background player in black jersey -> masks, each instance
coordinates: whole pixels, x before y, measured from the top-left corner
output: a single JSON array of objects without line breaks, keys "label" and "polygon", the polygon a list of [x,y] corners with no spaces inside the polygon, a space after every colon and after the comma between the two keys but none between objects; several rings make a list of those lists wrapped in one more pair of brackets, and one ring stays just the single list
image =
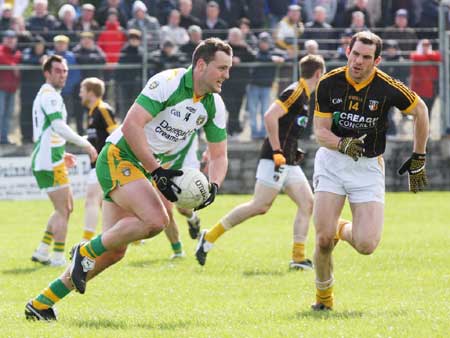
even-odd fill
[{"label": "background player in black jersey", "polygon": [[[114,118],[114,112],[110,105],[102,100],[105,90],[104,82],[100,79],[95,77],[90,77],[83,80],[80,87],[80,95],[82,105],[88,109],[88,123],[87,136],[88,140],[96,149],[99,154],[103,147],[106,139],[113,130],[118,128]],[[90,240],[95,233],[96,226],[98,221],[98,216],[102,201],[103,195],[101,188],[98,182],[95,170],[95,162],[93,162],[89,173],[86,198],[85,203],[85,224],[83,234],[83,240]]]},{"label": "background player in black jersey", "polygon": [[299,81],[292,84],[286,88],[269,108],[264,117],[268,137],[264,140],[256,175],[257,180],[252,200],[236,207],[223,218],[210,230],[202,230],[196,252],[196,257],[200,265],[205,265],[207,252],[212,248],[213,244],[224,232],[254,216],[266,213],[279,193],[282,188],[298,207],[294,222],[294,238],[292,260],[289,267],[299,269],[312,269],[312,262],[306,258],[304,245],[307,236],[313,204],[313,195],[308,182],[302,170],[298,164],[299,160],[298,139],[302,130],[307,126],[309,98],[325,68],[324,60],[321,56],[309,55],[300,60],[301,77]]},{"label": "background player in black jersey", "polygon": [[[412,156],[400,167],[399,174],[408,172],[410,191],[417,192],[426,186],[425,161],[426,146],[429,130],[428,112],[425,104],[416,94],[404,85],[376,68],[381,60],[380,54],[382,46],[381,38],[371,32],[365,31],[354,35],[346,52],[348,60],[347,66],[333,70],[323,76],[317,85],[314,119],[314,130],[317,141],[322,147],[316,152],[313,183],[315,191],[313,216],[316,230],[316,248],[314,257],[316,274],[316,303],[311,307],[315,310],[327,310],[333,308],[333,275],[332,250],[339,239],[346,241],[362,254],[371,254],[376,248],[380,240],[384,221],[384,163],[381,156],[385,149],[388,110],[393,106],[414,117],[414,143]],[[339,218],[347,196],[349,200],[352,213],[352,222]]]}]

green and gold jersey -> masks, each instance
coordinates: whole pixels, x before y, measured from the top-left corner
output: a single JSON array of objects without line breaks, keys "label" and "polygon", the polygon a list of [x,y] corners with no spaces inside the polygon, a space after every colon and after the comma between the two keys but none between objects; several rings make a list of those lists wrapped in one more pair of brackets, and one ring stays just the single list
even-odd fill
[{"label": "green and gold jersey", "polygon": [[32,158],[32,167],[33,171],[39,171],[43,170],[50,171],[56,166],[63,162],[66,141],[53,128],[51,124],[53,120],[61,119],[66,123],[67,114],[63,99],[59,91],[49,84],[44,84],[41,87],[33,103],[33,138],[35,143]]},{"label": "green and gold jersey", "polygon": [[411,90],[402,83],[376,68],[366,80],[360,83],[355,83],[348,74],[348,67],[346,66],[327,72],[319,81],[316,92],[315,111],[315,117],[332,118],[332,126],[331,130],[337,137],[360,137],[366,134],[364,141],[364,157],[375,157],[385,152],[386,134],[388,126],[388,120],[387,115],[391,107],[396,107],[407,114],[417,105],[419,98],[416,93]]},{"label": "green and gold jersey", "polygon": [[[180,168],[194,140],[196,131],[203,127],[208,142],[216,143],[226,139],[226,119],[225,106],[220,95],[211,93],[200,97],[195,96],[193,88],[192,68],[178,68],[164,71],[153,76],[148,82],[136,100],[136,102],[151,114],[153,118],[144,128],[151,152],[163,163],[173,168]],[[120,127],[108,137],[107,141],[117,145],[122,150],[132,153],[124,138]]]}]

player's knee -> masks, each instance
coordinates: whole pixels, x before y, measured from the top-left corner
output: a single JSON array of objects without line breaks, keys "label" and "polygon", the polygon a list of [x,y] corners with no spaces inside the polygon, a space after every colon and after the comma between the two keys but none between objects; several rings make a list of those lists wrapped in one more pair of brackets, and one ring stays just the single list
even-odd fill
[{"label": "player's knee", "polygon": [[317,236],[316,234],[316,246],[322,251],[331,251],[334,245],[334,238],[331,236],[318,234]]},{"label": "player's knee", "polygon": [[372,254],[375,250],[378,244],[378,241],[374,240],[371,241],[368,240],[364,241],[355,243],[355,247],[359,254],[368,255]]},{"label": "player's knee", "polygon": [[153,215],[153,216],[148,218],[144,220],[145,228],[145,233],[148,238],[152,237],[163,231],[166,226],[168,225],[170,220],[168,214],[165,212],[161,212],[161,213]]},{"label": "player's knee", "polygon": [[262,204],[255,205],[255,214],[259,215],[263,215],[263,214],[267,213],[271,206],[271,203],[260,203]]}]

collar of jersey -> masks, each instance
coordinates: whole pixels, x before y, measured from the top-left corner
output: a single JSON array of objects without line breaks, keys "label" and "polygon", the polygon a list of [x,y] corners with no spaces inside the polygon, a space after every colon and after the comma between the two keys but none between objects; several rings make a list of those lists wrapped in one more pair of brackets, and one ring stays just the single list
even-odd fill
[{"label": "collar of jersey", "polygon": [[96,108],[97,107],[99,106],[102,100],[100,99],[102,98],[99,98],[90,109],[88,113],[88,116],[90,116],[94,113],[93,112]]},{"label": "collar of jersey", "polygon": [[310,90],[307,84],[307,83],[304,78],[301,78],[300,81],[300,83],[303,87],[308,98],[310,98]]},{"label": "collar of jersey", "polygon": [[43,88],[44,89],[49,89],[53,91],[57,91],[55,92],[59,93],[61,92],[61,90],[58,90],[50,84],[48,83],[44,83]]},{"label": "collar of jersey", "polygon": [[377,69],[378,68],[374,68],[373,72],[363,81],[359,83],[356,83],[350,76],[348,67],[346,67],[345,72],[345,76],[348,83],[353,86],[356,91],[359,91],[366,86],[374,79]]}]

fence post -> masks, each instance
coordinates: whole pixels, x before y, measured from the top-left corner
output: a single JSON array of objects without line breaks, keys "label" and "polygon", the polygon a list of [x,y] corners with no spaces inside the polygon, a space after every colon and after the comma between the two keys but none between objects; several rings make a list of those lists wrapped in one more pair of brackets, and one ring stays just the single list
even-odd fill
[{"label": "fence post", "polygon": [[143,52],[142,63],[143,61],[142,68],[142,87],[143,89],[147,81],[148,71],[148,40],[147,42],[148,34],[147,29],[144,25],[143,34]]},{"label": "fence post", "polygon": [[439,42],[441,58],[440,66],[439,70],[439,93],[441,104],[441,136],[450,134],[450,119],[449,96],[450,98],[449,89],[449,81],[450,77],[448,73],[450,69],[449,66],[449,36],[446,31],[446,17],[448,13],[448,9],[447,5],[441,4],[439,7]]}]

